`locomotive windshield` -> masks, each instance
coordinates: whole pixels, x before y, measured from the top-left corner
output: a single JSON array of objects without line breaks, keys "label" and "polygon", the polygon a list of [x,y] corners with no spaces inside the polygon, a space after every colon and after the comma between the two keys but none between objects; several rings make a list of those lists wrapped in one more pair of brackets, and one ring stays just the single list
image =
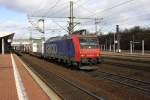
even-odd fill
[{"label": "locomotive windshield", "polygon": [[98,48],[98,42],[97,38],[81,38],[79,39],[80,45],[80,47],[83,48]]}]

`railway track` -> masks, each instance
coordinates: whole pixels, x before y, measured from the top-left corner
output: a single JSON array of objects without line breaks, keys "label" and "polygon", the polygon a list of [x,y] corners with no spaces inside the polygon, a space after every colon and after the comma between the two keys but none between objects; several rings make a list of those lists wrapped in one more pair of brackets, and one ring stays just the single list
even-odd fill
[{"label": "railway track", "polygon": [[124,56],[122,57],[133,58],[141,58],[145,59],[150,58],[150,53],[148,53],[144,55],[143,55],[139,53],[140,54],[136,53],[135,54],[123,53],[121,54],[117,53],[117,54],[106,52],[108,53],[103,53],[102,56],[106,57],[104,56],[109,57],[120,57]]},{"label": "railway track", "polygon": [[103,56],[103,59],[108,59],[113,60],[111,59],[115,60],[126,61],[133,62],[137,63],[135,62],[142,63],[150,64],[150,60],[148,59],[141,58],[133,57],[121,57],[117,56],[119,57],[115,56],[111,56],[107,57],[108,56]]},{"label": "railway track", "polygon": [[64,100],[103,100],[103,98],[88,90],[74,83],[66,78],[62,75],[50,72],[51,71],[45,70],[42,66],[42,65],[33,63],[30,61],[22,57],[20,58],[37,74],[51,89],[56,92],[56,94],[62,98]]},{"label": "railway track", "polygon": [[141,63],[145,63],[150,64],[150,60],[146,58],[147,59],[142,58],[132,57],[126,57],[122,56],[124,57],[117,56],[119,57],[115,56],[108,56],[110,57],[106,56],[101,57],[104,59],[108,59],[113,60],[111,59],[115,60],[126,61],[133,62],[137,63],[135,62]]},{"label": "railway track", "polygon": [[104,60],[103,63],[105,64],[114,65],[118,67],[125,67],[138,70],[142,70],[148,72],[150,72],[150,64],[148,63],[135,62],[129,61],[120,60],[118,59],[119,60],[114,59],[110,59],[104,58],[106,59],[102,59]]},{"label": "railway track", "polygon": [[99,70],[96,72],[96,74],[91,73],[93,77],[95,77],[100,80],[102,79],[107,80],[108,80],[119,83],[120,84],[130,87],[132,87],[145,93],[146,93],[150,94],[150,82],[148,82],[141,80],[133,78],[132,78],[125,76],[120,75],[111,73],[109,72],[107,72]]}]

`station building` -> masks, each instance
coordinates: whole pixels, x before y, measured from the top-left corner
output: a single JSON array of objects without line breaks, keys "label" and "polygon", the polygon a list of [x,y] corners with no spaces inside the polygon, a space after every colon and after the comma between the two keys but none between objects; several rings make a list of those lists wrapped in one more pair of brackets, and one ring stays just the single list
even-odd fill
[{"label": "station building", "polygon": [[11,43],[13,39],[14,35],[14,33],[12,33],[0,32],[0,53],[3,54],[8,53],[11,49]]},{"label": "station building", "polygon": [[44,41],[40,38],[34,38],[30,39],[14,39],[12,43],[11,44],[12,48],[15,50],[21,50],[23,52],[42,52],[42,41]]}]

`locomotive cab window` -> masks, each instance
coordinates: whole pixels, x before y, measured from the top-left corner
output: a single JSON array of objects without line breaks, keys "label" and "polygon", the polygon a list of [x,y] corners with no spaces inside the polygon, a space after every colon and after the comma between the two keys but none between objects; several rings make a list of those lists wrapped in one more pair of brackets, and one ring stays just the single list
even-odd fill
[{"label": "locomotive cab window", "polygon": [[82,48],[98,48],[98,39],[96,38],[79,38],[80,46]]}]

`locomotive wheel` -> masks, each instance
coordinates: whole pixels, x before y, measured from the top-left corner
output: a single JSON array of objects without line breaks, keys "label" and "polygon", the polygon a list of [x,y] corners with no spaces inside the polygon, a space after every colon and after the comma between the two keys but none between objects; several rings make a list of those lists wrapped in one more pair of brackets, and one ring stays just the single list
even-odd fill
[{"label": "locomotive wheel", "polygon": [[70,61],[66,61],[66,67],[70,68]]},{"label": "locomotive wheel", "polygon": [[103,61],[102,57],[99,61],[99,59],[97,60],[97,64],[101,64]]},{"label": "locomotive wheel", "polygon": [[81,65],[81,63],[79,61],[75,67],[76,69],[80,69]]}]

